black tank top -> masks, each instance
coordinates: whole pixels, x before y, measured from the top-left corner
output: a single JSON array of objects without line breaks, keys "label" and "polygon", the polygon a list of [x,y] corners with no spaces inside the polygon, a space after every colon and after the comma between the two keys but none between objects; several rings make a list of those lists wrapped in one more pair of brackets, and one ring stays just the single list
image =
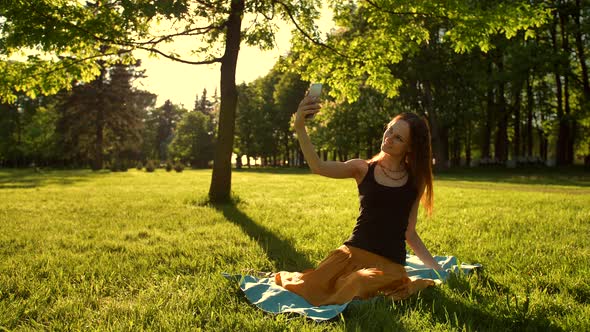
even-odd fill
[{"label": "black tank top", "polygon": [[405,185],[398,187],[390,187],[377,183],[374,176],[376,162],[371,162],[369,166],[367,173],[362,181],[358,186],[360,203],[360,213],[352,234],[344,244],[363,249],[387,258],[404,266],[406,258],[405,233],[411,209],[417,197],[417,190],[410,174]]}]

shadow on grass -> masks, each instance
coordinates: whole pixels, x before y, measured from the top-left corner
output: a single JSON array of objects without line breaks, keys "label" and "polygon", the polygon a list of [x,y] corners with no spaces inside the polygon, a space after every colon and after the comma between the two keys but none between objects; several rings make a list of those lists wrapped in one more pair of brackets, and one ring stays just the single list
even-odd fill
[{"label": "shadow on grass", "polygon": [[268,258],[278,270],[299,271],[313,267],[313,263],[295,249],[292,240],[280,237],[265,227],[259,224],[239,209],[234,202],[225,204],[217,204],[211,205],[217,210],[222,213],[227,220],[241,227],[242,231],[257,242],[260,247],[265,251]]},{"label": "shadow on grass", "polygon": [[66,171],[58,170],[49,170],[37,171],[33,169],[0,169],[0,190],[7,189],[27,189],[36,188],[49,185],[68,185],[79,182],[85,181],[89,181],[91,178],[110,173],[106,171],[93,172],[89,170],[70,170]]},{"label": "shadow on grass", "polygon": [[[431,287],[423,291],[418,295],[406,300],[395,302],[382,297],[371,301],[361,302],[350,306],[345,313],[348,331],[381,329],[385,326],[391,326],[395,331],[415,330],[417,326],[413,326],[412,321],[417,320],[416,324],[423,325],[419,317],[427,317],[433,324],[449,326],[454,330],[485,331],[564,331],[560,327],[553,324],[548,317],[550,313],[546,311],[531,311],[528,304],[509,301],[497,301],[511,296],[502,292],[494,296],[483,294],[480,289],[472,287],[467,277],[463,276],[452,275],[447,282],[447,286],[455,296],[450,297],[440,286]],[[493,289],[507,290],[508,288],[494,282]],[[485,283],[489,285],[490,281],[484,276]]]},{"label": "shadow on grass", "polygon": [[[480,182],[493,182],[518,185],[530,185],[539,187],[537,188],[530,188],[530,190],[537,190],[545,186],[557,185],[564,186],[569,186],[590,187],[590,172],[582,166],[566,166],[553,168],[541,167],[528,167],[509,169],[502,167],[475,168],[463,167],[459,167],[435,171],[435,179],[451,181]],[[308,175],[312,174],[307,167],[300,168],[278,167],[254,167],[250,168],[245,167],[231,170],[237,174],[244,173],[278,174],[293,175]],[[554,189],[545,187],[544,190],[551,191],[563,191],[558,188]],[[529,190],[527,187],[522,190]]]},{"label": "shadow on grass", "polygon": [[508,169],[501,167],[479,168],[455,168],[444,170],[436,171],[435,176],[436,179],[456,181],[491,182],[524,185],[556,185],[569,186],[590,187],[590,171],[587,170],[580,166],[568,166],[564,167],[549,168],[543,167],[538,168],[530,167],[512,169]]}]

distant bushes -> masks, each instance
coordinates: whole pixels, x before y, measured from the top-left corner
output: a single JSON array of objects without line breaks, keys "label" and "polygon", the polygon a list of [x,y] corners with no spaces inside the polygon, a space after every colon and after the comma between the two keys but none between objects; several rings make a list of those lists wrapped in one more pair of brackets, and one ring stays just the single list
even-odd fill
[{"label": "distant bushes", "polygon": [[150,160],[146,163],[146,171],[149,172],[154,172],[156,168],[156,165],[154,161]]},{"label": "distant bushes", "polygon": [[[157,161],[153,160],[148,160],[145,164],[145,172],[155,172],[157,168],[162,168],[169,172],[173,170],[179,173],[184,170],[185,166],[182,162],[178,161],[173,162],[171,161],[166,161],[165,163],[161,163]],[[136,163],[136,170],[141,170],[144,168],[144,164],[141,162]],[[109,163],[109,169],[113,170],[114,168]]]},{"label": "distant bushes", "polygon": [[114,160],[105,162],[104,165],[104,169],[108,169],[112,172],[127,172],[129,168],[129,162],[125,160],[122,160],[116,159]]},{"label": "distant bushes", "polygon": [[184,166],[181,162],[177,161],[176,162],[174,165],[174,170],[179,173],[183,171],[184,170]]}]

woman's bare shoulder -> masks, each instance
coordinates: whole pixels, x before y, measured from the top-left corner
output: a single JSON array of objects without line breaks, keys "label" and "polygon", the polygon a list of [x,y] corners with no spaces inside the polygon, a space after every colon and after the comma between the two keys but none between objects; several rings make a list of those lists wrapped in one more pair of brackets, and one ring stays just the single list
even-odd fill
[{"label": "woman's bare shoulder", "polygon": [[346,162],[355,168],[355,178],[357,182],[357,184],[360,184],[364,178],[368,171],[369,165],[369,161],[362,159],[352,159]]}]

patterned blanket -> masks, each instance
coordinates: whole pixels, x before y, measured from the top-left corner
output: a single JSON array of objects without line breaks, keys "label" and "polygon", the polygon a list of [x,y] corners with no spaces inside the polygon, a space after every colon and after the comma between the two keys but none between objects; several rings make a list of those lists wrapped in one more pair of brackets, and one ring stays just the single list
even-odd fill
[{"label": "patterned blanket", "polygon": [[[331,319],[343,312],[350,303],[335,305],[314,306],[298,295],[287,290],[282,287],[275,284],[271,273],[257,273],[257,276],[247,275],[237,275],[223,274],[227,279],[239,281],[240,288],[244,293],[249,302],[266,312],[275,314],[284,313],[298,313],[316,321],[323,321]],[[408,255],[406,261],[405,269],[411,279],[433,279],[438,285],[447,279],[450,273],[463,273],[467,274],[482,267],[478,264],[473,265],[462,263],[458,266],[457,259],[453,256],[434,256],[435,260],[443,267],[444,271],[438,271],[426,267],[417,256]]]}]

